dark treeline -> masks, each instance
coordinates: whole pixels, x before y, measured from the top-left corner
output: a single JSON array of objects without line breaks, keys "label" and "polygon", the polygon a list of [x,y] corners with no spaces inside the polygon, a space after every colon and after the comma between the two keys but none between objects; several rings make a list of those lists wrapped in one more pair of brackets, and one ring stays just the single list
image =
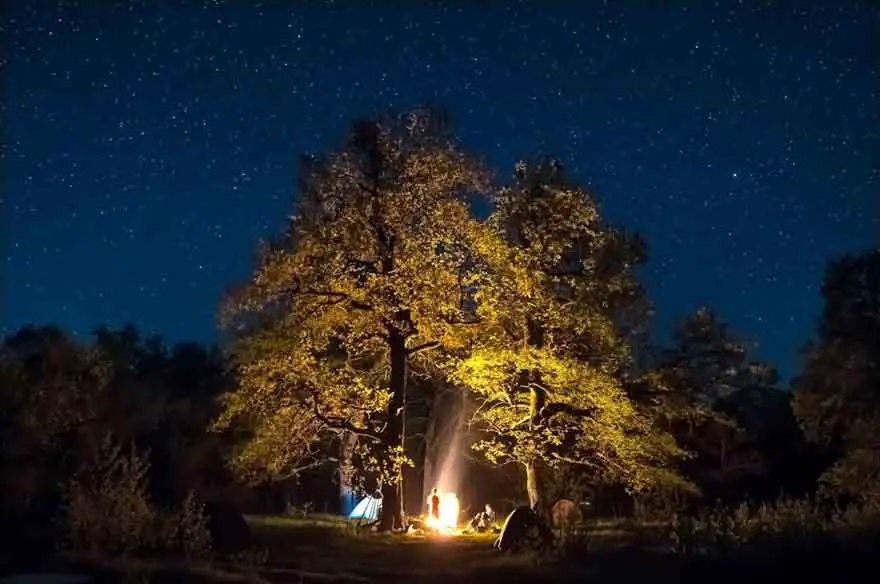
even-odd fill
[{"label": "dark treeline", "polygon": [[[382,492],[384,528],[392,529],[420,511],[428,489],[438,482],[452,443],[457,489],[466,508],[548,505],[561,498],[590,503],[594,515],[666,518],[710,507],[777,502],[780,497],[838,508],[879,505],[880,495],[880,251],[870,250],[831,261],[822,288],[824,307],[813,339],[805,340],[803,370],[785,387],[771,365],[754,358],[745,331],[731,331],[721,315],[702,307],[676,328],[669,346],[654,346],[647,337],[651,304],[633,272],[648,257],[642,238],[603,223],[591,196],[569,180],[555,160],[519,166],[511,185],[495,186],[483,168],[452,146],[442,122],[416,116],[403,126],[358,123],[340,153],[303,160],[299,201],[285,237],[266,245],[253,279],[230,293],[222,311],[234,339],[222,348],[184,342],[168,348],[159,337],[144,338],[133,326],[97,329],[83,341],[51,325],[26,327],[4,339],[0,356],[0,476],[2,548],[8,556],[64,546],[89,549],[112,547],[204,553],[194,541],[214,534],[200,510],[224,505],[245,512],[283,512],[291,507],[341,513],[352,493]],[[486,222],[473,218],[459,193],[490,192],[494,213]]]}]

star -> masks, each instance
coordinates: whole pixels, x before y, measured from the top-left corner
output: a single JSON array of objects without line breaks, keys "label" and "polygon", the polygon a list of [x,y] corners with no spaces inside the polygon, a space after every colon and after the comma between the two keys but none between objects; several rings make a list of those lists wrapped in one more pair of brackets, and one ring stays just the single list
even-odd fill
[{"label": "star", "polygon": [[[549,10],[524,2],[477,10],[440,6],[407,13],[375,2],[368,8],[333,2],[320,9],[264,2],[254,11],[234,11],[215,1],[177,12],[146,1],[103,12],[82,1],[47,3],[26,0],[10,3],[6,59],[8,119],[4,208],[8,210],[5,255],[9,278],[0,329],[49,321],[76,330],[131,320],[161,331],[170,340],[217,340],[214,316],[218,296],[250,273],[258,240],[277,236],[293,209],[297,154],[328,152],[340,144],[353,119],[429,102],[449,109],[460,147],[483,158],[502,181],[511,175],[514,161],[543,153],[560,157],[577,180],[589,185],[610,222],[645,236],[651,258],[643,277],[656,307],[658,332],[705,303],[761,346],[762,355],[791,374],[819,306],[821,269],[830,258],[876,242],[876,177],[870,146],[878,130],[871,29],[875,13],[856,4],[801,12],[782,4],[764,9],[758,20],[748,6],[644,11],[621,2]],[[750,318],[754,306],[792,318]]]}]

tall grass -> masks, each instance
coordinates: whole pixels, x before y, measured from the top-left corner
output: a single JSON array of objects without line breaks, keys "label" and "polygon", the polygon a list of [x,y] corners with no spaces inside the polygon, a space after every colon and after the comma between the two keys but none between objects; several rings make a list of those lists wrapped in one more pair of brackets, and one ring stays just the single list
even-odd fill
[{"label": "tall grass", "polygon": [[774,503],[754,506],[745,503],[735,508],[717,508],[694,517],[675,516],[672,521],[670,537],[673,551],[686,556],[749,556],[762,557],[804,555],[815,553],[857,552],[875,549],[880,541],[880,506],[875,503],[841,509],[817,504],[811,501],[781,498]]}]

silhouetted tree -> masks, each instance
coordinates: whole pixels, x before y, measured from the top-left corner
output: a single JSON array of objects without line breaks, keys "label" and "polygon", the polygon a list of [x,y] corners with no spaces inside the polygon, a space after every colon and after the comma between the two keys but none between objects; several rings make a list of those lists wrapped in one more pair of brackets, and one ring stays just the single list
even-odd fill
[{"label": "silhouetted tree", "polygon": [[32,529],[46,529],[60,502],[59,479],[67,474],[76,463],[78,438],[100,419],[108,391],[109,365],[99,352],[74,340],[56,327],[26,327],[5,339],[0,354],[0,487],[4,516],[3,527],[12,531],[22,522]]},{"label": "silhouetted tree", "polygon": [[744,483],[768,472],[757,441],[757,430],[765,423],[763,407],[776,392],[777,374],[773,368],[751,357],[748,344],[739,338],[710,310],[704,307],[680,324],[673,333],[673,346],[658,351],[648,372],[635,380],[629,388],[639,402],[651,404],[657,423],[674,434],[678,443],[692,455],[681,466],[688,477],[713,499],[724,495],[741,497]]},{"label": "silhouetted tree", "polygon": [[233,386],[225,358],[217,347],[193,343],[178,343],[166,354],[162,367],[164,374],[164,393],[167,401],[163,414],[152,436],[154,490],[163,487],[165,500],[180,501],[190,490],[208,499],[213,491],[221,490],[233,480],[226,471],[224,460],[235,444],[235,433],[216,433],[207,431],[221,411],[216,399]]},{"label": "silhouetted tree", "polygon": [[159,336],[144,339],[134,325],[126,325],[117,330],[99,326],[93,333],[95,349],[103,355],[109,364],[108,397],[104,404],[104,421],[95,428],[97,441],[108,430],[122,443],[134,442],[149,454],[152,470],[150,475],[151,493],[158,502],[165,504],[178,503],[192,489],[204,495],[209,486],[220,486],[229,481],[223,472],[223,453],[231,447],[228,436],[205,432],[219,413],[215,401],[230,385],[226,372],[227,364],[219,349],[194,343],[180,343],[168,350]]},{"label": "silhouetted tree", "polygon": [[[215,415],[214,398],[222,391],[225,366],[219,352],[196,345],[180,345],[169,355],[158,338],[143,340],[135,327],[129,325],[117,330],[102,327],[95,330],[91,341],[77,341],[55,327],[27,327],[4,339],[0,354],[0,485],[3,536],[12,538],[2,548],[36,551],[35,537],[55,546],[59,543],[59,518],[65,515],[71,502],[65,489],[74,477],[97,456],[108,440],[127,451],[130,447],[142,452],[149,471],[150,499],[165,506],[179,506],[190,490],[206,496],[207,483],[224,487],[229,479],[216,471],[223,469],[223,450],[228,447],[228,437],[208,434],[206,430]],[[112,479],[104,485],[112,488]]]},{"label": "silhouetted tree", "polygon": [[728,488],[729,496],[738,499],[747,497],[755,501],[772,501],[783,495],[800,497],[813,492],[822,464],[822,458],[816,448],[806,442],[793,411],[791,393],[774,385],[759,384],[741,387],[717,406],[721,413],[727,415],[745,435],[743,453],[750,455],[755,464],[749,467],[751,472],[739,476],[740,480]]},{"label": "silhouetted tree", "polygon": [[880,500],[880,250],[871,250],[857,255],[848,255],[830,263],[826,271],[822,290],[824,306],[819,323],[817,339],[806,348],[804,372],[793,381],[795,412],[808,437],[826,447],[838,459],[820,478],[827,493],[867,500]]}]

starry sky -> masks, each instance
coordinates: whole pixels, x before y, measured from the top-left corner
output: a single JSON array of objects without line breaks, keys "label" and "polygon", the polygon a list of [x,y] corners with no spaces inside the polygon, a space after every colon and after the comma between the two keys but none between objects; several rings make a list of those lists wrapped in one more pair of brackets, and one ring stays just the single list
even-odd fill
[{"label": "starry sky", "polygon": [[14,1],[4,8],[3,21],[3,297],[0,325],[6,333],[26,323],[54,322],[83,335],[99,322],[117,326],[129,320],[172,341],[217,339],[213,313],[224,287],[248,275],[258,238],[277,233],[291,209],[296,155],[335,148],[353,117],[430,103],[448,108],[465,147],[484,156],[507,177],[515,160],[546,152],[560,157],[579,180],[591,186],[610,220],[646,234],[652,257],[643,274],[656,307],[659,332],[704,303],[714,308],[788,376],[797,370],[796,352],[814,331],[822,272],[829,257],[880,244],[878,31],[880,10],[871,2],[582,2],[490,2],[382,2]]}]

